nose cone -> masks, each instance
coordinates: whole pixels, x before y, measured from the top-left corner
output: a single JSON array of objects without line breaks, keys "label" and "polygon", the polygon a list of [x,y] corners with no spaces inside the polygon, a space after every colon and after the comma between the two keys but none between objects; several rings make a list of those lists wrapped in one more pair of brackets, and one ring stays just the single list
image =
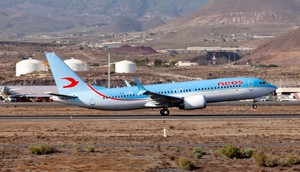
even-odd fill
[{"label": "nose cone", "polygon": [[269,84],[269,88],[270,92],[271,93],[275,91],[276,91],[277,87],[275,85]]}]

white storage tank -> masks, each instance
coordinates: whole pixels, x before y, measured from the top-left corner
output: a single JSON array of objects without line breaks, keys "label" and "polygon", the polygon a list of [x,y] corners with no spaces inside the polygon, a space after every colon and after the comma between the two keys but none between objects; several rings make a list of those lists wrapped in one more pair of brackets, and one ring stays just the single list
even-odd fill
[{"label": "white storage tank", "polygon": [[134,73],[136,71],[136,67],[135,63],[134,63],[130,61],[124,60],[125,61],[116,62],[115,65],[115,72],[118,73]]},{"label": "white storage tank", "polygon": [[87,65],[87,64],[82,61],[78,59],[70,58],[72,59],[65,60],[64,62],[74,71],[89,71],[89,69]]},{"label": "white storage tank", "polygon": [[48,67],[44,65],[42,61],[37,60],[30,58],[29,59],[23,60],[17,63],[16,66],[16,76],[20,76],[24,74],[31,73],[37,71],[48,71]]}]

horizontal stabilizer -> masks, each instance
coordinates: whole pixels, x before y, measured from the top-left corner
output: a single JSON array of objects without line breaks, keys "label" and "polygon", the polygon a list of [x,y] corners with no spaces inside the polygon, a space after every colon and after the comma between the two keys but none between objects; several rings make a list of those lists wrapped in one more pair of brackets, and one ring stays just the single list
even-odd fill
[{"label": "horizontal stabilizer", "polygon": [[49,95],[56,96],[60,98],[65,98],[72,99],[77,98],[77,96],[73,96],[61,94],[52,93],[48,93]]}]

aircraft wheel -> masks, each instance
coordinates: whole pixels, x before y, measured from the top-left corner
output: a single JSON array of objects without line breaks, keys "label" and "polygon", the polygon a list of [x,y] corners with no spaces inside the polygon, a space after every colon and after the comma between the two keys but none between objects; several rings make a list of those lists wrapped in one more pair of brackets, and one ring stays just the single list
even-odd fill
[{"label": "aircraft wheel", "polygon": [[252,107],[253,109],[257,109],[257,105],[255,104],[253,104]]},{"label": "aircraft wheel", "polygon": [[160,113],[162,116],[167,116],[171,113],[170,112],[167,108],[165,108],[161,110]]}]

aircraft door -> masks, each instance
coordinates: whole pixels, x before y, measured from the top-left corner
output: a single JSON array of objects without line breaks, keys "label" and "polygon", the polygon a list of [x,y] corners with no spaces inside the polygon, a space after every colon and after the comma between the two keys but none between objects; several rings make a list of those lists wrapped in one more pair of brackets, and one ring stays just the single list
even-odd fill
[{"label": "aircraft door", "polygon": [[95,101],[92,97],[90,100],[90,104],[91,106],[95,106]]},{"label": "aircraft door", "polygon": [[248,83],[249,91],[253,91],[253,81],[248,81]]}]

